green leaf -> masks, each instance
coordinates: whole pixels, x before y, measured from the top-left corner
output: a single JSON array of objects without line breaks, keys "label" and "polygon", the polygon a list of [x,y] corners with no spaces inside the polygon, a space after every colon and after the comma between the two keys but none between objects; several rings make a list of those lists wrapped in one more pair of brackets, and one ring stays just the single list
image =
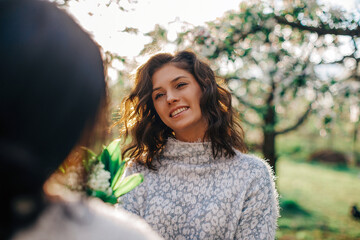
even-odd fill
[{"label": "green leaf", "polygon": [[81,149],[85,150],[91,157],[97,157],[97,155],[90,149],[85,147],[81,147]]},{"label": "green leaf", "polygon": [[113,195],[109,196],[103,201],[111,204],[113,204],[117,203],[117,197],[116,197]]},{"label": "green leaf", "polygon": [[103,168],[107,171],[109,171],[109,167],[111,159],[109,152],[107,148],[104,148],[100,156],[100,159],[102,163],[103,163],[105,167]]},{"label": "green leaf", "polygon": [[83,164],[86,171],[87,172],[88,172],[95,161],[99,161],[98,157],[91,149],[84,147],[80,147],[86,152],[85,159],[83,159]]},{"label": "green leaf", "polygon": [[107,148],[108,151],[110,155],[109,171],[111,175],[111,182],[115,176],[117,171],[118,171],[119,165],[121,162],[121,158],[120,143],[120,139],[116,139],[110,143]]},{"label": "green leaf", "polygon": [[64,166],[62,165],[60,165],[58,169],[59,169],[64,175],[66,171],[65,170]]},{"label": "green leaf", "polygon": [[116,139],[112,141],[107,147],[108,150],[111,155],[119,148],[120,142],[122,140],[118,139]]},{"label": "green leaf", "polygon": [[247,48],[249,49],[245,49],[243,55],[244,58],[246,56],[251,52],[252,48]]},{"label": "green leaf", "polygon": [[328,115],[324,117],[323,121],[324,125],[327,125],[333,121],[333,118],[330,116]]},{"label": "green leaf", "polygon": [[121,180],[121,176],[123,175],[125,168],[125,166],[124,168],[126,162],[124,161],[120,164],[119,168],[116,173],[114,177],[111,181],[111,187],[114,191],[114,186],[120,184],[120,181],[118,184],[117,182]]},{"label": "green leaf", "polygon": [[142,183],[144,178],[142,174],[138,173],[136,174],[134,174],[127,177],[117,186],[115,186],[116,191],[114,193],[115,197],[119,197],[127,193],[132,190],[141,183]]},{"label": "green leaf", "polygon": [[117,197],[113,196],[115,195],[110,195],[110,196],[106,193],[102,191],[94,190],[90,190],[90,188],[87,192],[88,195],[94,197],[98,198],[105,202],[112,204],[115,204],[117,201]]},{"label": "green leaf", "polygon": [[68,167],[66,163],[67,162],[63,162],[58,168],[58,170],[62,172],[64,175],[66,172],[66,170]]},{"label": "green leaf", "polygon": [[102,199],[104,201],[108,196],[105,192],[96,190],[92,191],[91,190],[90,196],[92,196]]}]

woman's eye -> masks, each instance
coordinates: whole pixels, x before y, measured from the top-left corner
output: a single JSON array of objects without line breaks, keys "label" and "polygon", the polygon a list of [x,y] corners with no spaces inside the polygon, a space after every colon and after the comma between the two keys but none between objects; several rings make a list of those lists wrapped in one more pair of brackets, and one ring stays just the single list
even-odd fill
[{"label": "woman's eye", "polygon": [[165,94],[160,93],[155,95],[155,100],[156,100],[160,97],[164,95]]},{"label": "woman's eye", "polygon": [[176,85],[176,88],[179,88],[184,86],[188,84],[186,83],[180,83]]}]

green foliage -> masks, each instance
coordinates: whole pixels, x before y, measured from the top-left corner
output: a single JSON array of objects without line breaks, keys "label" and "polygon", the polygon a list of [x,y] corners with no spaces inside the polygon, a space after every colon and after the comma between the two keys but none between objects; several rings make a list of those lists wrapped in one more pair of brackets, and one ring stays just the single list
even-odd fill
[{"label": "green foliage", "polygon": [[330,116],[328,115],[324,117],[323,122],[325,126],[329,124],[333,121],[333,118]]},{"label": "green foliage", "polygon": [[[99,172],[99,168],[95,168],[97,164],[101,163],[103,167],[100,171],[105,171],[109,173],[110,177],[108,180],[108,188],[100,190],[88,185],[86,191],[88,195],[100,198],[102,200],[113,204],[117,202],[117,198],[127,193],[143,182],[143,175],[138,173],[128,176],[124,178],[124,173],[126,166],[126,159],[121,159],[120,143],[120,139],[113,140],[108,146],[104,146],[102,152],[97,155],[89,149],[85,149],[88,154],[88,158],[83,161],[85,169],[87,173],[89,179],[94,175],[104,175],[104,172],[100,173]],[[99,179],[101,180],[106,181],[106,179]],[[98,172],[91,172],[96,171]]]},{"label": "green foliage", "polygon": [[[312,110],[316,110],[320,118],[324,119],[324,125],[332,124],[326,116],[334,115],[334,104],[340,99],[348,99],[360,91],[359,84],[349,84],[348,79],[352,81],[360,77],[344,63],[351,58],[355,60],[352,69],[359,67],[359,48],[360,24],[358,14],[347,13],[341,10],[332,9],[315,1],[298,1],[294,4],[284,3],[284,8],[275,10],[271,5],[264,2],[258,2],[254,3],[242,2],[239,9],[227,12],[221,17],[209,23],[205,26],[191,27],[184,32],[179,34],[179,38],[175,42],[179,49],[185,49],[189,47],[199,54],[208,58],[217,71],[217,75],[224,77],[237,102],[236,103],[244,123],[251,129],[275,136],[295,130],[304,123]],[[332,76],[320,77],[317,66],[335,64],[343,66],[344,72],[342,76],[336,78]],[[328,59],[328,52],[336,53],[341,59],[337,61]],[[351,47],[353,51],[351,55],[345,55],[342,50],[346,45]],[[256,117],[247,113],[248,107],[255,111]],[[269,152],[263,152],[264,156],[277,156]],[[342,35],[351,37],[346,44]],[[274,145],[264,140],[262,144]],[[274,154],[275,149],[263,148],[273,152]],[[346,79],[349,74],[354,77]],[[358,98],[354,102],[360,103]]]},{"label": "green foliage", "polygon": [[168,44],[167,33],[166,29],[161,26],[157,24],[154,29],[154,30],[145,34],[145,36],[148,36],[152,38],[152,42],[146,44],[140,54],[141,55],[148,54],[146,53],[151,53],[155,51],[159,51],[167,42]]}]

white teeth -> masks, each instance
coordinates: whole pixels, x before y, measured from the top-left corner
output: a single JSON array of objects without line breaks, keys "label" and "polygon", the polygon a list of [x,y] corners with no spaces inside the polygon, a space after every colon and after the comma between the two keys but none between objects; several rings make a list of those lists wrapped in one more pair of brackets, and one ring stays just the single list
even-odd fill
[{"label": "white teeth", "polygon": [[178,114],[188,109],[185,107],[181,108],[180,108],[171,113],[171,117],[173,117]]}]

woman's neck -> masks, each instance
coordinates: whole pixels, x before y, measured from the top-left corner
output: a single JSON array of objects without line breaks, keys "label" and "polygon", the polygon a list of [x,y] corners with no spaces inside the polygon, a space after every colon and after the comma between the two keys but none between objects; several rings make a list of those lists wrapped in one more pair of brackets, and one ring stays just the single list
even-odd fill
[{"label": "woman's neck", "polygon": [[204,142],[204,138],[202,137],[195,137],[183,136],[175,135],[175,139],[182,142],[190,142],[188,143],[197,142]]},{"label": "woman's neck", "polygon": [[203,142],[207,140],[205,137],[205,134],[207,129],[207,125],[205,119],[202,124],[199,124],[195,127],[183,129],[180,131],[175,131],[175,138],[180,141],[185,142]]}]

